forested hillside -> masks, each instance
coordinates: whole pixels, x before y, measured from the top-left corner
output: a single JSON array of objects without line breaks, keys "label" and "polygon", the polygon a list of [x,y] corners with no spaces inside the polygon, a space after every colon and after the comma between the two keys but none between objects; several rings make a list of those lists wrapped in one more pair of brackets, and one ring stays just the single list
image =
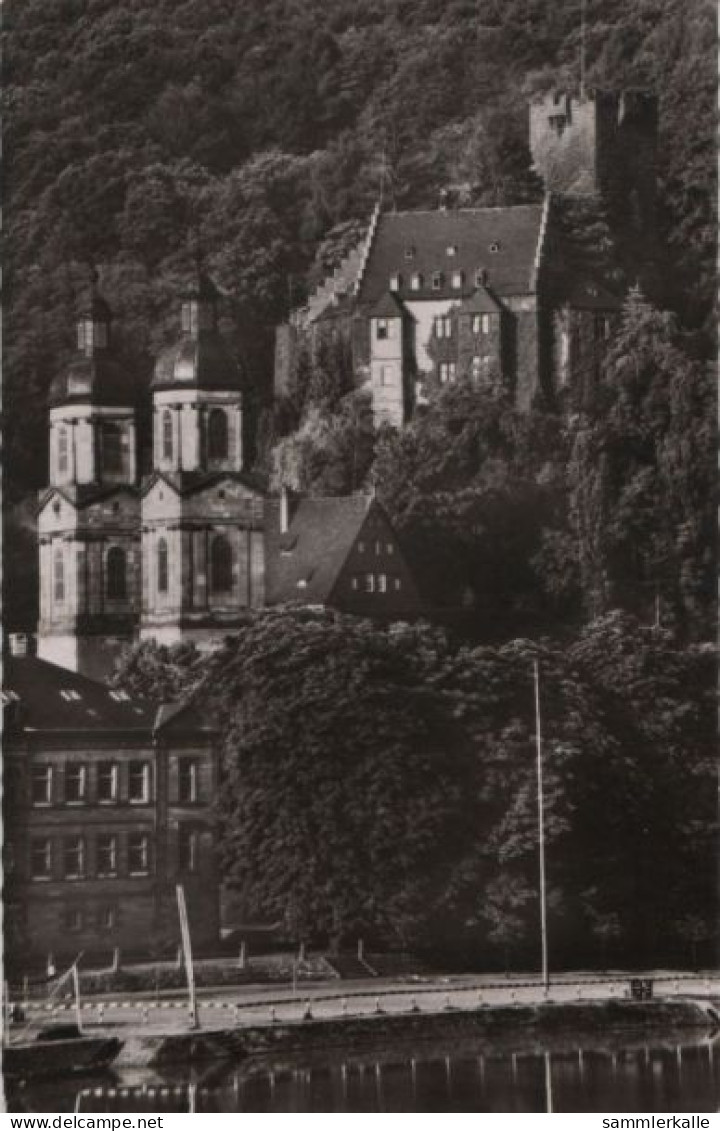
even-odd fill
[{"label": "forested hillside", "polygon": [[[302,295],[318,249],[325,264],[343,245],[344,224],[366,218],[381,191],[386,204],[433,205],[441,188],[452,184],[467,202],[514,202],[538,192],[528,166],[526,100],[533,88],[578,81],[580,0],[333,0],[269,0],[235,3],[226,0],[17,0],[5,6],[5,202],[8,231],[5,259],[5,429],[9,498],[46,481],[43,393],[72,345],[74,304],[93,262],[117,316],[118,335],[127,367],[146,377],[153,352],[173,326],[176,283],[193,241],[199,241],[226,295],[227,328],[259,390],[269,386],[271,328]],[[687,330],[708,325],[714,271],[715,39],[713,5],[707,0],[588,0],[587,56],[590,84],[643,86],[659,94],[661,114],[660,221],[671,250],[673,296]]]}]

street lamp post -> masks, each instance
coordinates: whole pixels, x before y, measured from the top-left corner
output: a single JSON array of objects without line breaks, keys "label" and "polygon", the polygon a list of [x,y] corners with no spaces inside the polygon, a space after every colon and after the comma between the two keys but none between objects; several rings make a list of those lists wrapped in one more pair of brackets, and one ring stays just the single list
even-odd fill
[{"label": "street lamp post", "polygon": [[541,726],[539,662],[536,658],[533,662],[534,672],[536,730],[538,818],[540,907],[542,962],[542,979],[545,990],[549,988],[548,944],[547,923],[545,846],[544,823],[543,758],[542,760],[542,730]]}]

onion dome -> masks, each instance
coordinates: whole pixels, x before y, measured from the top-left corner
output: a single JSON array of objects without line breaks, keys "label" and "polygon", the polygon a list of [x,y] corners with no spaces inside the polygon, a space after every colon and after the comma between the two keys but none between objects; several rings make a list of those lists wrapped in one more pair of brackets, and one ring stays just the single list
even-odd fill
[{"label": "onion dome", "polygon": [[134,399],[134,388],[125,371],[112,356],[111,343],[112,312],[106,300],[97,292],[94,278],[89,294],[79,313],[77,321],[77,352],[63,371],[52,381],[48,399],[51,407],[65,403],[80,402],[111,406],[132,406]]},{"label": "onion dome", "polygon": [[218,310],[219,294],[212,280],[203,271],[198,271],[192,283],[183,296],[181,304],[181,338],[161,352],[156,361],[151,387],[155,390],[175,387],[200,388],[208,390],[239,389],[241,378],[240,368],[218,329]]}]

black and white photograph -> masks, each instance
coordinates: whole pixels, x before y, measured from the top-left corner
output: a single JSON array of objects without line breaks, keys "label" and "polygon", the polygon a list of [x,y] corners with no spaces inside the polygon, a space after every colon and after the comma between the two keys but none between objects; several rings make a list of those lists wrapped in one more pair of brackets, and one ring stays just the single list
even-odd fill
[{"label": "black and white photograph", "polygon": [[587,1113],[673,1116],[720,1112],[720,993],[717,710],[718,100],[717,9],[712,0],[3,0],[2,19],[2,1095],[6,1113],[73,1116],[78,1127],[122,1113],[125,1127],[177,1128],[177,1116],[298,1113]]}]

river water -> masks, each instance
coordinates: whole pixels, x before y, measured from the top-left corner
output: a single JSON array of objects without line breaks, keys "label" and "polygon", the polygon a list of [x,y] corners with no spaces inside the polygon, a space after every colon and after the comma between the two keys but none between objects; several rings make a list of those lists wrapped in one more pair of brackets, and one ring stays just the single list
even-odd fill
[{"label": "river water", "polygon": [[714,1112],[720,1110],[720,1049],[712,1034],[696,1038],[654,1035],[651,1043],[623,1042],[622,1035],[609,1035],[605,1043],[579,1049],[570,1043],[499,1053],[468,1042],[446,1048],[439,1044],[345,1052],[340,1049],[246,1061],[237,1066],[163,1076],[140,1070],[100,1078],[10,1089],[6,1098],[9,1111],[160,1112],[164,1111],[279,1112]]}]

